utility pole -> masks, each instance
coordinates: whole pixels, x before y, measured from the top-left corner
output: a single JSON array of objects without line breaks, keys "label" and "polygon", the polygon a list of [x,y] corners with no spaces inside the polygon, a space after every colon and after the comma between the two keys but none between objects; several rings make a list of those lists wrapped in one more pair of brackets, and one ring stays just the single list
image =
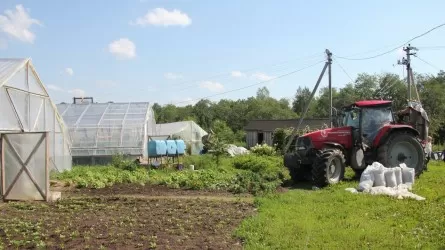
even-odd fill
[{"label": "utility pole", "polygon": [[[300,118],[299,122],[296,128],[291,134],[287,143],[284,149],[284,151],[286,154],[292,142],[297,134],[305,116],[308,111],[311,102],[326,71],[329,67],[329,89],[331,94],[330,67],[330,65],[332,60],[331,58],[332,54],[330,51],[326,49],[326,52],[328,56],[328,58],[321,72],[309,99],[304,108],[304,111]],[[330,107],[331,120],[330,124],[332,125],[332,95],[330,95]]]},{"label": "utility pole", "polygon": [[402,61],[399,60],[398,63],[400,65],[406,65],[407,75],[407,86],[408,90],[407,95],[408,102],[411,101],[411,84],[414,84],[414,81],[411,66],[411,60],[410,56],[412,55],[416,55],[416,53],[411,52],[413,51],[417,51],[417,49],[416,47],[412,47],[409,43],[408,46],[403,48],[403,49],[406,53],[406,57],[402,58]]},{"label": "utility pole", "polygon": [[329,122],[329,127],[332,128],[333,126],[333,109],[332,90],[332,73],[331,69],[332,61],[332,54],[327,48],[326,50],[328,67],[328,73],[329,91],[329,98],[330,104],[329,108],[330,108],[329,114],[330,114],[329,118],[330,124]]}]

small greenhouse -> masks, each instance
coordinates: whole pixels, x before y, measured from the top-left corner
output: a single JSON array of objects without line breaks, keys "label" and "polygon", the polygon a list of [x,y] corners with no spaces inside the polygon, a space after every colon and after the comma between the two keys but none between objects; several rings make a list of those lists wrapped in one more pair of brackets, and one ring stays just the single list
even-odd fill
[{"label": "small greenhouse", "polygon": [[160,124],[156,124],[156,136],[152,136],[153,139],[164,139],[168,137],[175,139],[179,139],[184,140],[187,146],[187,151],[193,155],[199,154],[203,147],[202,138],[209,133],[204,130],[197,124],[193,121],[183,121],[179,122]]},{"label": "small greenhouse", "polygon": [[72,164],[69,135],[64,123],[55,106],[52,102],[30,59],[0,59],[0,161],[2,180],[1,190],[4,199],[21,200],[47,200],[49,196],[49,171],[54,170],[59,172],[71,169]]},{"label": "small greenhouse", "polygon": [[103,164],[109,162],[112,156],[118,154],[123,154],[135,159],[138,158],[147,158],[147,145],[148,135],[154,133],[155,125],[154,113],[148,102],[118,103],[95,103],[92,99],[88,101],[74,97],[74,102],[69,104],[65,103],[58,104],[57,107],[67,125],[70,136],[72,140],[72,149],[73,161],[77,164]]}]

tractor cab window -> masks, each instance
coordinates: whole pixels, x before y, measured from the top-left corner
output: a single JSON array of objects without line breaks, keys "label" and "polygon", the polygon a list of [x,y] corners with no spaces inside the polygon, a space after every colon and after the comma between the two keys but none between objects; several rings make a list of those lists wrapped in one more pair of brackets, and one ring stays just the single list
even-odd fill
[{"label": "tractor cab window", "polygon": [[389,123],[393,122],[393,118],[392,111],[390,107],[378,108],[364,108],[362,111],[362,120],[363,136],[367,139],[368,143],[372,142],[380,129],[385,125]]},{"label": "tractor cab window", "polygon": [[360,114],[358,110],[352,109],[353,110],[346,111],[344,115],[343,122],[343,126],[350,126],[354,128],[358,128],[359,126],[359,116]]}]

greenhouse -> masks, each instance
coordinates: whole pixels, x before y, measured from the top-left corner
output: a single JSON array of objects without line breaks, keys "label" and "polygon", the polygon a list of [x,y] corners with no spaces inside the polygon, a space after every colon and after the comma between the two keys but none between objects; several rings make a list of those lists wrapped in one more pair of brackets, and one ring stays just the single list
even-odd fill
[{"label": "greenhouse", "polygon": [[155,133],[155,124],[154,113],[148,102],[118,103],[95,103],[92,98],[74,98],[74,102],[69,104],[65,103],[58,104],[57,107],[68,127],[68,130],[72,140],[72,147],[71,149],[74,163],[79,164],[103,164],[109,162],[114,154],[123,154],[135,159],[147,157],[147,144],[148,136]]},{"label": "greenhouse", "polygon": [[167,138],[178,139],[184,140],[187,146],[187,150],[190,154],[195,155],[199,154],[203,147],[202,138],[209,133],[204,130],[197,124],[193,121],[183,121],[179,122],[160,124],[156,124],[156,136],[152,136],[153,139],[163,139]]},{"label": "greenhouse", "polygon": [[2,195],[4,199],[10,199],[21,200],[25,199],[38,200],[47,199],[49,195],[49,174],[50,170],[62,171],[71,169],[72,161],[70,150],[70,141],[68,132],[61,117],[58,112],[56,107],[52,102],[30,59],[0,59],[0,161],[2,180]]}]

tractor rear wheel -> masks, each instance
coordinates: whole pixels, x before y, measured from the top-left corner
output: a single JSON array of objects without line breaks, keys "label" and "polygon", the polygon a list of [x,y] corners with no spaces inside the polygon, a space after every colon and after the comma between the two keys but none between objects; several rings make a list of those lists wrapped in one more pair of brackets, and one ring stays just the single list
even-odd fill
[{"label": "tractor rear wheel", "polygon": [[339,182],[344,178],[345,168],[345,159],[344,155],[341,150],[337,149],[327,149],[319,153],[314,163],[312,170],[312,177],[313,185],[320,188],[324,187],[330,184],[335,184]]},{"label": "tractor rear wheel", "polygon": [[414,168],[416,177],[417,177],[423,172],[425,165],[426,157],[422,146],[415,136],[409,133],[403,132],[397,132],[390,136],[387,142],[382,145],[378,148],[377,157],[377,161],[381,163],[384,167],[395,167],[402,163],[405,163],[407,167]]}]

